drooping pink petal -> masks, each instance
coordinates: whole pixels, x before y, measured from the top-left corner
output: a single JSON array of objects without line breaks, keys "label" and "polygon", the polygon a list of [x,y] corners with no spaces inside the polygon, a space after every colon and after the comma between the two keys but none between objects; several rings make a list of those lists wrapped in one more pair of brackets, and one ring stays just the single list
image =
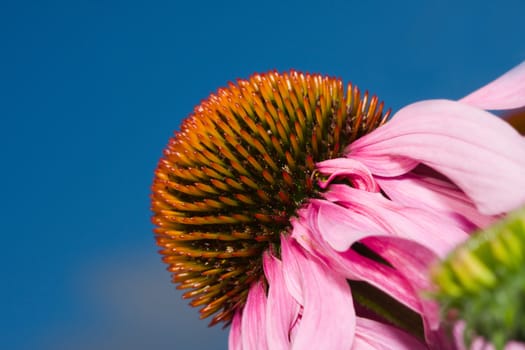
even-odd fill
[{"label": "drooping pink petal", "polygon": [[352,250],[349,250],[343,253],[340,253],[337,259],[332,260],[335,269],[345,268],[341,273],[343,276],[351,275],[352,279],[366,282],[394,298],[399,302],[416,312],[421,314],[425,313],[419,297],[418,291],[414,290],[412,283],[404,276],[400,272],[393,268],[363,256]]},{"label": "drooping pink petal", "polygon": [[525,139],[506,123],[489,113],[462,103],[443,100],[418,102],[401,109],[390,122],[357,140],[348,147],[346,156],[364,163],[374,175],[389,177],[402,175],[410,162],[421,162],[445,175],[473,200],[480,212],[491,215],[507,212],[525,203]]},{"label": "drooping pink petal", "polygon": [[[343,185],[333,185],[328,193],[336,193],[335,199],[339,195],[356,204],[351,208],[346,208],[327,202],[323,203],[319,201],[317,223],[311,223],[311,227],[316,228],[328,243],[335,240],[339,245],[332,248],[345,252],[335,256],[324,248],[324,256],[329,258],[338,265],[350,270],[354,276],[346,274],[347,278],[356,278],[367,282],[379,288],[399,301],[422,315],[428,338],[431,330],[437,329],[439,322],[438,305],[427,299],[420,298],[419,292],[432,288],[427,273],[429,267],[436,258],[435,252],[443,257],[459,242],[467,238],[467,234],[455,227],[453,223],[449,225],[425,211],[399,206],[375,194],[357,190]],[[349,248],[355,241],[360,241],[390,263],[393,269],[361,256]],[[364,201],[362,197],[372,199],[367,207],[362,205]],[[375,219],[374,224],[367,226],[370,218]],[[450,234],[449,241],[442,240],[443,236]],[[344,246],[341,236],[349,239]],[[323,246],[317,242],[318,248]]]},{"label": "drooping pink petal", "polygon": [[388,325],[368,319],[360,317],[357,317],[356,332],[356,337],[352,349],[358,350],[365,349],[383,350],[402,349],[418,350],[419,349],[427,349],[427,347],[412,336],[398,329]]},{"label": "drooping pink petal", "polygon": [[[495,221],[496,217],[481,214],[477,209],[471,199],[466,196],[457,186],[441,179],[411,173],[395,177],[384,178],[380,176],[376,179],[381,188],[391,200],[402,205],[412,207],[417,207],[435,212],[439,211],[453,219],[456,212],[479,228],[488,226]],[[459,228],[464,225],[460,218],[457,218]]]},{"label": "drooping pink petal", "polygon": [[252,284],[242,313],[241,324],[241,331],[242,349],[245,350],[260,350],[268,349],[266,337],[266,306],[267,302],[265,293],[262,282],[259,281]]},{"label": "drooping pink petal", "polygon": [[[413,287],[412,283],[396,269],[363,256],[351,249],[341,252],[335,250],[324,238],[329,233],[319,230],[319,207],[328,206],[327,211],[342,209],[347,210],[332,203],[322,200],[311,201],[308,206],[299,212],[300,218],[292,220],[292,237],[308,251],[324,260],[333,271],[348,279],[364,281],[388,294],[409,308],[419,313],[423,313],[424,309],[417,291]],[[433,256],[432,252],[426,251],[429,257]],[[351,230],[344,234],[352,234]]]},{"label": "drooping pink petal", "polygon": [[242,350],[241,326],[241,311],[239,310],[235,312],[235,313],[231,323],[229,336],[228,341],[228,348],[231,350]]},{"label": "drooping pink petal", "polygon": [[303,293],[304,283],[302,279],[302,272],[299,259],[295,258],[295,254],[300,254],[297,250],[291,247],[291,241],[285,237],[281,237],[281,252],[283,264],[283,276],[288,292],[295,300],[300,305],[304,305],[305,302]]},{"label": "drooping pink petal", "polygon": [[378,193],[372,193],[355,189],[345,185],[331,185],[330,190],[323,194],[326,199],[333,202],[337,202],[350,210],[339,209],[335,207],[329,209],[326,205],[319,207],[319,228],[321,232],[325,232],[325,239],[337,250],[343,251],[349,248],[352,243],[367,236],[391,236],[411,240],[432,251],[440,257],[444,257],[451,249],[468,237],[467,233],[455,226],[453,222],[444,221],[444,218],[422,209],[410,207],[405,207],[389,200]]},{"label": "drooping pink petal", "polygon": [[[295,332],[293,349],[349,349],[353,341],[355,328],[355,316],[350,289],[344,277],[336,274],[314,256],[306,256],[307,252],[303,251],[294,240],[281,236],[281,242],[283,269],[285,280],[291,279],[299,282],[303,303],[303,310],[301,320]],[[289,276],[298,273],[298,276]],[[288,269],[292,264],[294,268]]]},{"label": "drooping pink petal", "polygon": [[[328,263],[331,268],[347,278],[364,281],[378,288],[421,315],[424,323],[427,340],[432,341],[439,324],[438,306],[433,302],[422,298],[419,293],[423,290],[431,290],[426,272],[435,257],[434,252],[442,257],[460,242],[468,237],[467,233],[457,228],[454,223],[445,221],[424,210],[404,207],[390,201],[379,194],[358,190],[345,185],[331,185],[325,196],[328,200],[311,200],[309,205],[299,212],[301,220],[293,220],[292,236],[308,250],[316,252]],[[349,247],[359,240],[390,263],[393,268],[362,256]],[[329,201],[340,202],[338,205]]]},{"label": "drooping pink petal", "polygon": [[426,335],[428,339],[432,339],[432,332],[436,330],[439,326],[440,321],[439,308],[438,304],[433,300],[420,295],[423,292],[428,292],[433,289],[433,285],[429,278],[428,273],[429,269],[436,259],[432,252],[422,247],[415,242],[395,237],[370,237],[363,240],[362,243],[387,261],[403,276],[420,298],[420,312],[425,328]]},{"label": "drooping pink petal", "polygon": [[410,277],[410,282],[420,290],[429,290],[431,285],[428,275],[428,269],[432,263],[436,260],[431,252],[414,242],[394,237],[369,237],[362,240],[365,245],[390,263],[390,264],[404,275]]},{"label": "drooping pink petal", "polygon": [[325,189],[334,178],[341,176],[346,178],[351,181],[353,187],[367,191],[374,192],[378,192],[379,188],[370,171],[361,163],[353,159],[345,158],[336,158],[317,163],[316,167],[321,174],[329,174],[330,176],[327,180],[320,183],[321,188]]},{"label": "drooping pink petal", "polygon": [[266,323],[268,347],[273,350],[288,350],[291,345],[290,331],[295,323],[299,314],[300,306],[290,294],[287,289],[283,274],[281,261],[269,254],[264,254],[263,261],[264,271],[269,285],[266,315]]},{"label": "drooping pink petal", "polygon": [[495,110],[519,108],[525,106],[525,62],[522,63],[495,80],[477,90],[460,100],[460,102],[465,103],[480,108],[488,110]]},{"label": "drooping pink petal", "polygon": [[352,212],[340,206],[327,203],[323,203],[319,205],[318,227],[324,238],[331,246],[335,250],[341,252],[348,250],[351,245],[362,239],[371,235],[390,235],[389,231],[381,226],[374,218],[362,213]]}]

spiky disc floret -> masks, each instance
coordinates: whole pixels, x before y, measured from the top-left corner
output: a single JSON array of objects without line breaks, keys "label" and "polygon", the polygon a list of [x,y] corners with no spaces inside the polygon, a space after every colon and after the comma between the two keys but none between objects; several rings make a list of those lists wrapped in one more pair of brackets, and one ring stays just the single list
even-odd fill
[{"label": "spiky disc floret", "polygon": [[251,283],[262,278],[262,252],[269,248],[278,253],[279,235],[289,229],[289,220],[304,201],[317,196],[315,162],[340,156],[346,146],[359,137],[377,127],[386,120],[388,113],[383,114],[383,104],[375,97],[361,96],[358,89],[349,85],[345,94],[341,80],[324,76],[304,74],[293,71],[283,74],[272,72],[253,76],[221,89],[200,104],[184,122],[169,143],[155,173],[152,198],[153,219],[158,244],[179,289],[190,289],[183,297],[193,299],[190,305],[201,306],[201,318],[215,314],[210,324],[230,321],[236,308],[243,306]]}]

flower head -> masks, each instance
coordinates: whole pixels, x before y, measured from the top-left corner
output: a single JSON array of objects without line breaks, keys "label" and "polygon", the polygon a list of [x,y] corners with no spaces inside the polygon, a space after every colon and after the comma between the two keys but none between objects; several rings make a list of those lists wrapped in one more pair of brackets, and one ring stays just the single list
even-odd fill
[{"label": "flower head", "polygon": [[193,299],[192,306],[204,306],[201,311],[203,317],[217,313],[212,322],[229,321],[234,311],[244,305],[250,285],[262,277],[262,255],[267,250],[279,251],[280,234],[290,231],[290,220],[308,199],[319,197],[318,174],[315,164],[320,161],[341,156],[344,150],[351,142],[382,124],[388,115],[383,113],[383,104],[366,93],[362,96],[358,89],[349,85],[345,93],[341,80],[317,75],[302,74],[294,71],[286,74],[271,73],[253,76],[248,80],[241,80],[217,92],[199,105],[191,116],[184,121],[179,132],[172,138],[156,171],[152,200],[157,238],[174,279],[181,289],[191,289],[184,297]]},{"label": "flower head", "polygon": [[[475,228],[485,227],[501,215],[525,202],[525,156],[525,141],[512,127],[479,107],[486,108],[483,89],[458,102],[441,100],[420,102],[403,108],[387,124],[382,104],[350,85],[345,93],[341,80],[292,72],[283,74],[273,72],[238,81],[212,95],[198,106],[171,140],[156,171],[152,199],[157,240],[177,288],[190,289],[183,297],[192,299],[192,306],[202,306],[201,317],[213,315],[212,324],[222,321],[231,322],[230,349],[345,348],[366,344],[380,349],[386,342],[411,349],[426,345],[443,347],[437,305],[419,294],[431,286],[426,270],[436,257],[443,257]],[[525,69],[518,68],[490,85],[492,102],[499,108],[515,108],[525,104]]]}]

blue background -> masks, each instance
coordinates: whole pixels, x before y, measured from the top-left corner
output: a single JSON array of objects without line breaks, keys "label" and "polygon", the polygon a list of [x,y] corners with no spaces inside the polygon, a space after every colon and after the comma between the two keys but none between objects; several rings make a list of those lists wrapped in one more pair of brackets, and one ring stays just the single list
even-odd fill
[{"label": "blue background", "polygon": [[459,98],[525,60],[525,1],[506,1],[266,1],[46,1],[5,1],[0,2],[0,84],[1,234],[0,343],[4,349],[154,349],[163,346],[170,349],[226,349],[227,332],[198,320],[198,313],[181,300],[157,254],[149,219],[149,190],[154,168],[169,137],[199,101],[232,79],[272,69],[290,69],[331,74],[375,93],[395,110],[414,101],[431,98]]}]

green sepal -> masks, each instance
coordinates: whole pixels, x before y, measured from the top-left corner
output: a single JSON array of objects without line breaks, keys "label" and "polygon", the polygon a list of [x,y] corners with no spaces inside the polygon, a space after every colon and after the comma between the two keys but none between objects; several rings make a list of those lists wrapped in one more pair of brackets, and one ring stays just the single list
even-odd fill
[{"label": "green sepal", "polygon": [[431,274],[434,282],[439,289],[433,294],[440,303],[443,315],[457,314],[457,318],[466,321],[466,328],[464,334],[466,344],[469,345],[474,337],[480,336],[488,340],[499,350],[510,341],[525,341],[525,208],[511,214],[491,227],[473,234],[465,243],[458,247],[438,265],[433,267]]}]

